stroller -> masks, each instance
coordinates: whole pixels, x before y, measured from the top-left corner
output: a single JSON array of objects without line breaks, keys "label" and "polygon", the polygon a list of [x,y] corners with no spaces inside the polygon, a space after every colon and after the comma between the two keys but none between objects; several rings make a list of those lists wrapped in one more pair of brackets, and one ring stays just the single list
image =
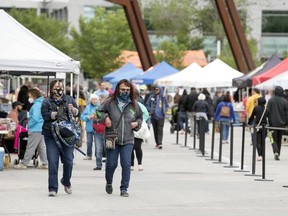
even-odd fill
[{"label": "stroller", "polygon": [[[28,139],[28,133],[25,129],[25,133],[24,131],[20,131],[18,141],[18,159],[15,159],[14,161],[14,165],[16,165],[20,163],[20,160],[24,159],[24,157],[27,145]],[[34,165],[36,169],[37,168],[39,164],[38,157],[38,153],[36,148],[35,153],[32,158],[33,162],[33,166]],[[28,123],[28,118],[25,118],[18,124],[24,128],[26,128],[26,127]]]},{"label": "stroller", "polygon": [[179,112],[178,111],[178,105],[174,105],[172,108],[171,113],[171,117],[169,121],[171,125],[170,128],[170,133],[173,134],[175,130],[176,132],[177,130],[177,129],[178,128],[178,131],[182,130],[181,129],[180,124],[179,122],[178,126],[177,128],[177,123],[178,116]]}]

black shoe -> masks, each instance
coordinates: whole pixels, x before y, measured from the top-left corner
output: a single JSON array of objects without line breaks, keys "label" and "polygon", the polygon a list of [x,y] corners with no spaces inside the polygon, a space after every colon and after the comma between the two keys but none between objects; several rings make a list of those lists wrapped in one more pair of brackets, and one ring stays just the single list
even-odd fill
[{"label": "black shoe", "polygon": [[163,148],[162,145],[159,145],[158,148],[161,149]]},{"label": "black shoe", "polygon": [[95,168],[92,169],[94,170],[101,170],[103,168],[97,167]]},{"label": "black shoe", "polygon": [[112,184],[106,184],[106,188],[105,188],[107,193],[110,194],[114,193],[113,192],[113,189]]},{"label": "black shoe", "polygon": [[276,153],[274,155],[274,159],[276,160],[280,160],[279,155],[280,154]]},{"label": "black shoe", "polygon": [[129,195],[127,191],[126,190],[122,190],[120,194],[120,196],[125,197],[129,197]]}]

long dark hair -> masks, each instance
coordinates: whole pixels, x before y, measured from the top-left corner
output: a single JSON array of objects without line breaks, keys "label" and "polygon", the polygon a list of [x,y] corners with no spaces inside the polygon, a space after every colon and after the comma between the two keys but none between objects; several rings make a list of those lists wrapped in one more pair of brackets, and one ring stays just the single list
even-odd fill
[{"label": "long dark hair", "polygon": [[63,80],[53,80],[50,84],[50,90],[49,88],[50,96],[52,99],[54,92],[53,94],[53,89],[54,85],[58,82],[62,83],[62,84],[64,88],[64,85]]},{"label": "long dark hair", "polygon": [[120,85],[123,84],[128,87],[130,87],[130,96],[132,107],[135,108],[135,92],[134,87],[127,79],[123,79],[121,80],[117,83],[116,88],[114,92],[111,97],[112,97],[112,99],[116,100],[116,98],[120,91]]}]

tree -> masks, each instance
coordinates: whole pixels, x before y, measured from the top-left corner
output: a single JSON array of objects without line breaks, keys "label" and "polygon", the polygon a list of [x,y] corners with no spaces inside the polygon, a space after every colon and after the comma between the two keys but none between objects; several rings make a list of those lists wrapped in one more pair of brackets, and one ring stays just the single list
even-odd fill
[{"label": "tree", "polygon": [[122,64],[121,59],[118,58],[122,50],[131,48],[132,44],[132,37],[122,8],[121,9],[106,11],[105,8],[97,7],[99,8],[95,8],[95,16],[90,20],[80,17],[79,21],[80,31],[79,33],[74,29],[72,29],[71,34],[74,40],[74,47],[78,54],[78,59],[80,59],[81,67],[84,71],[85,78],[100,78],[107,73],[118,67]]},{"label": "tree", "polygon": [[35,10],[18,10],[13,7],[9,14],[13,17],[19,22],[35,34],[55,47],[68,55],[71,53],[71,41],[69,40],[67,35],[68,31],[69,24],[63,21],[59,21],[54,18],[50,18],[45,14],[37,15]]},{"label": "tree", "polygon": [[158,62],[165,61],[169,63],[175,67],[179,69],[182,69],[183,67],[183,63],[182,65],[184,55],[185,53],[185,47],[183,46],[179,46],[176,44],[172,42],[168,41],[165,41],[161,43],[157,51],[155,56]]}]

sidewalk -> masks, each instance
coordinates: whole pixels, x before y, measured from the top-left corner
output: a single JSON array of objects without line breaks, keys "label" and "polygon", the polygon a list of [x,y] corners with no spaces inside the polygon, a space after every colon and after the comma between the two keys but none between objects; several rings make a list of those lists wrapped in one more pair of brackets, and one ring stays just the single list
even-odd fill
[{"label": "sidewalk", "polygon": [[[95,158],[91,161],[85,161],[80,153],[76,152],[72,181],[73,195],[67,195],[61,186],[57,197],[48,197],[47,183],[48,179],[47,170],[38,170],[31,166],[26,170],[14,170],[12,165],[0,173],[0,193],[1,197],[0,216],[18,216],[22,215],[37,216],[72,215],[127,216],[165,216],[185,215],[205,216],[230,215],[241,216],[245,215],[262,216],[269,215],[286,216],[288,211],[288,189],[281,187],[288,184],[288,151],[287,146],[283,146],[280,161],[274,161],[271,147],[267,142],[266,178],[275,180],[271,182],[263,182],[253,181],[256,177],[244,176],[245,173],[234,172],[235,168],[223,168],[223,164],[217,164],[206,160],[194,150],[190,150],[174,144],[176,140],[176,134],[170,134],[169,130],[170,124],[165,122],[163,150],[154,149],[153,134],[148,144],[143,143],[143,165],[144,171],[140,172],[136,169],[132,171],[129,192],[130,198],[120,197],[120,166],[116,171],[113,184],[114,190],[113,195],[107,195],[105,191],[105,171],[93,171],[95,164]],[[235,128],[234,165],[240,165],[241,141],[241,128]],[[250,136],[247,132],[245,148],[245,170],[251,170],[251,153]],[[210,157],[211,135],[206,135],[206,154]],[[223,145],[223,161],[229,160],[229,145]],[[215,141],[214,157],[218,160],[218,140],[217,135]],[[256,173],[261,174],[261,162],[257,162]],[[188,136],[188,146],[192,147],[193,139]],[[179,142],[184,145],[184,135],[180,135]],[[12,160],[17,157],[12,154]],[[58,173],[62,175],[62,170]],[[198,139],[196,147],[198,148]]]}]

